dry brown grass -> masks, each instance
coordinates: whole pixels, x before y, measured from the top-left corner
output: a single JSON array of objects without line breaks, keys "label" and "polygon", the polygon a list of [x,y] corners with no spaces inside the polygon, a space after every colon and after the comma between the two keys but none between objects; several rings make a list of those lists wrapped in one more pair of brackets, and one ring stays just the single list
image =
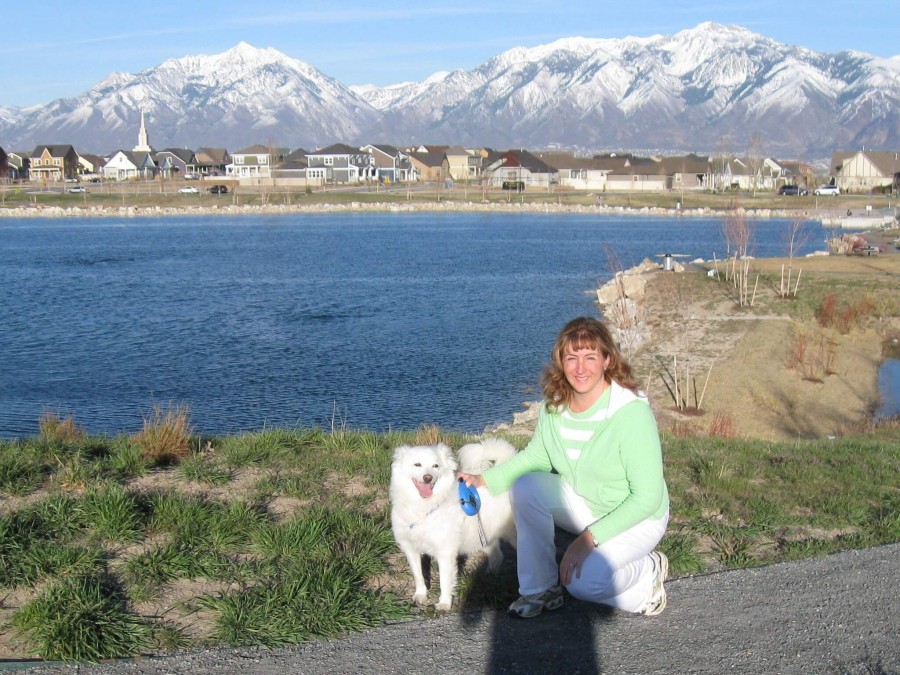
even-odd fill
[{"label": "dry brown grass", "polygon": [[189,424],[190,408],[186,404],[164,406],[157,404],[149,416],[144,416],[143,429],[129,438],[140,448],[142,459],[157,464],[178,462],[189,454],[191,447],[190,443],[191,429]]},{"label": "dry brown grass", "polygon": [[415,445],[434,445],[444,441],[441,430],[438,426],[430,424],[423,424],[416,430],[415,439]]},{"label": "dry brown grass", "polygon": [[52,444],[68,444],[76,442],[84,438],[86,434],[84,430],[78,427],[73,417],[62,417],[58,411],[45,411],[39,419],[39,434],[41,439]]}]

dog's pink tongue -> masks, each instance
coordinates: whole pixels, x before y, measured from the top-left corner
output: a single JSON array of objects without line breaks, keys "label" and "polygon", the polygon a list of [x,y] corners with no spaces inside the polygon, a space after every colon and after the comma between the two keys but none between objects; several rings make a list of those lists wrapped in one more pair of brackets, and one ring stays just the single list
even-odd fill
[{"label": "dog's pink tongue", "polygon": [[433,483],[428,483],[420,482],[414,479],[414,482],[422,498],[427,498],[432,496],[433,490]]}]

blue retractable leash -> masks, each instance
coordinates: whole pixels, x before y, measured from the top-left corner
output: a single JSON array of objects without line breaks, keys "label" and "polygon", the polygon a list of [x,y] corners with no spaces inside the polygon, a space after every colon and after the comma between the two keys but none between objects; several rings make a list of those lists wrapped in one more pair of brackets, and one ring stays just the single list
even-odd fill
[{"label": "blue retractable leash", "polygon": [[465,514],[469,516],[476,516],[479,536],[481,543],[483,547],[487,546],[487,539],[483,529],[482,523],[479,512],[481,504],[480,496],[475,488],[467,485],[464,480],[460,477],[458,484],[459,499],[461,507]]}]

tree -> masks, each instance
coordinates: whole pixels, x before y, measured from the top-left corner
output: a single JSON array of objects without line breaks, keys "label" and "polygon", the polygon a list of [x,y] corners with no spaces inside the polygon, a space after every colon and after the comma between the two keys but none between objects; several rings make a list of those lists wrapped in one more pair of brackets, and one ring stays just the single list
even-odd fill
[{"label": "tree", "polygon": [[748,170],[750,173],[750,186],[755,197],[755,192],[759,189],[765,157],[762,138],[759,133],[754,132],[751,136],[747,149],[746,157]]},{"label": "tree", "polygon": [[799,270],[794,285],[794,291],[790,290],[793,282],[793,259],[796,255],[796,251],[807,241],[809,234],[809,229],[806,221],[800,218],[795,218],[788,224],[787,228],[786,245],[788,257],[787,274],[786,279],[784,266],[782,266],[782,273],[779,294],[781,298],[795,297],[798,289],[801,270]]},{"label": "tree", "polygon": [[751,237],[751,228],[746,218],[738,213],[733,213],[725,217],[723,229],[729,249],[734,249],[734,257],[732,261],[732,280],[738,295],[738,302],[741,307],[752,306],[755,295],[755,288],[751,297],[749,286],[750,260],[749,249]]}]

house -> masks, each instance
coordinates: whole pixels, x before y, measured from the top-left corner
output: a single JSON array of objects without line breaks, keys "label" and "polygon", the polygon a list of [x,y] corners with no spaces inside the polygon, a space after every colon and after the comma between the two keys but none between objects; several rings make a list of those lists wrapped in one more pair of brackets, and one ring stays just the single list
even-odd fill
[{"label": "house", "polygon": [[307,170],[308,166],[307,155],[307,150],[300,148],[285,155],[283,161],[272,167],[272,183],[276,184],[292,186],[307,186]]},{"label": "house", "polygon": [[193,151],[185,148],[168,148],[156,153],[154,158],[159,175],[166,179],[179,178],[189,175],[196,175],[197,162],[196,157]]},{"label": "house", "polygon": [[485,162],[483,176],[489,186],[509,189],[511,185],[518,189],[524,189],[528,187],[547,187],[558,182],[558,175],[557,171],[535,155],[525,150],[510,150],[500,153],[489,150]]},{"label": "house", "polygon": [[422,145],[420,148],[407,151],[407,156],[410,162],[411,168],[416,180],[427,182],[441,182],[446,174],[444,172],[444,156],[443,151],[430,151]]},{"label": "house", "polygon": [[[444,172],[454,180],[459,181],[469,180],[470,181],[477,180],[480,174],[481,168],[480,155],[479,157],[459,146],[450,146],[444,152]],[[473,161],[477,156],[479,161]]]},{"label": "house", "polygon": [[110,158],[101,169],[101,175],[104,180],[120,181],[135,180],[146,180],[151,179],[156,175],[157,167],[153,159],[153,154],[146,151],[118,150]]},{"label": "house", "polygon": [[338,143],[330,146],[307,153],[307,179],[318,184],[347,183],[353,183],[365,180],[370,180],[376,178],[375,158],[369,153],[361,149]]},{"label": "house", "polygon": [[443,155],[450,147],[449,145],[420,145],[418,146],[410,147],[405,149],[404,152],[409,153],[413,152],[420,153],[427,153]]},{"label": "house", "polygon": [[412,179],[413,168],[409,156],[392,145],[374,144],[362,146],[361,150],[369,153],[372,157],[376,180],[388,182],[408,181]]},{"label": "house", "polygon": [[607,156],[612,170],[607,176],[607,189],[611,191],[638,192],[658,192],[670,190],[671,183],[665,166],[660,159],[638,157],[630,155],[618,156]]},{"label": "house", "polygon": [[771,187],[774,189],[785,184],[792,184],[812,189],[815,185],[816,179],[811,165],[795,160],[779,160],[768,158],[765,161],[765,166],[770,167],[770,172],[772,176],[772,183]]},{"label": "house", "polygon": [[856,152],[837,152],[832,155],[831,168],[831,174],[836,185],[840,187],[842,192],[868,192],[888,186],[900,185],[900,151],[879,151],[863,150]]},{"label": "house", "polygon": [[223,148],[216,148],[205,147],[198,149],[195,153],[195,157],[196,163],[195,168],[196,172],[203,176],[221,176],[226,174],[226,168],[228,164],[232,163],[232,159],[227,150]]},{"label": "house", "polygon": [[557,171],[559,185],[565,187],[578,190],[591,190],[604,191],[607,186],[607,175],[613,170],[610,166],[593,157],[575,157],[573,153],[561,152],[548,152],[537,155],[545,162]]},{"label": "house", "polygon": [[231,162],[225,166],[225,173],[228,177],[240,179],[249,179],[270,178],[273,165],[281,162],[288,153],[287,149],[279,148],[257,144],[243,149],[231,155]]},{"label": "house", "polygon": [[26,151],[9,151],[7,154],[9,176],[11,180],[16,181],[27,180],[29,175],[30,161],[30,153]]},{"label": "house", "polygon": [[8,156],[5,150],[0,146],[0,183],[5,183],[10,182],[13,178],[9,166]]},{"label": "house", "polygon": [[98,180],[103,166],[107,161],[99,156],[87,153],[78,153],[78,163],[79,165],[78,172],[82,179],[89,179]]},{"label": "house", "polygon": [[692,154],[681,156],[672,156],[662,157],[659,161],[664,172],[669,177],[668,188],[674,190],[702,190],[709,189],[712,185],[712,178],[713,170],[712,163],[709,157]]},{"label": "house", "polygon": [[59,181],[69,178],[74,178],[78,169],[78,156],[72,145],[37,145],[31,154],[29,166],[29,176],[32,181],[44,183],[54,181]]}]

